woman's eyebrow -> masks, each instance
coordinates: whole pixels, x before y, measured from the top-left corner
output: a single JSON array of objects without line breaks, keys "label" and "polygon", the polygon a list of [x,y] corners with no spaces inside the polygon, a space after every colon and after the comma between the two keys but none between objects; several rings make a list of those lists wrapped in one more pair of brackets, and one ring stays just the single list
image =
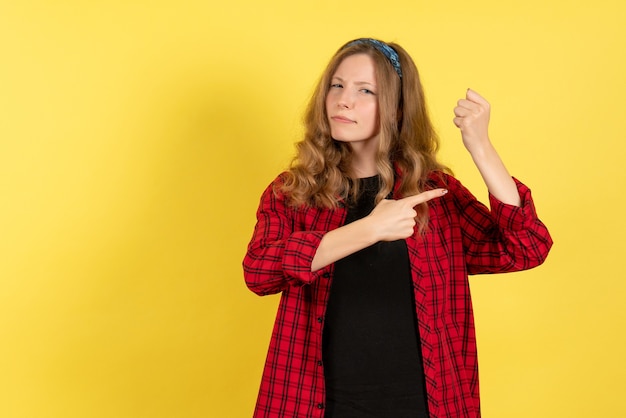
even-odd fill
[{"label": "woman's eyebrow", "polygon": [[[357,85],[364,85],[366,84],[375,87],[376,85],[375,83],[364,81],[357,81],[353,83]],[[333,76],[331,80],[335,80],[340,82],[344,82],[344,81],[341,77],[335,76]]]}]

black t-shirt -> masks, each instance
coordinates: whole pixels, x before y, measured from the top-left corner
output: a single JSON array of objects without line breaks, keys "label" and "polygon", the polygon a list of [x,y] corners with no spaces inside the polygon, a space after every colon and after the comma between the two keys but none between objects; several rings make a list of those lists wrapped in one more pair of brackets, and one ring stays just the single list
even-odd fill
[{"label": "black t-shirt", "polygon": [[[323,338],[323,353],[327,399],[326,418],[381,418],[428,417],[420,343],[415,311],[415,304],[407,248],[404,240],[389,242],[379,242],[336,262],[334,277],[327,308]],[[349,206],[346,224],[367,216],[375,206],[374,201],[379,188],[380,178],[376,176],[360,180],[361,192],[357,202]]]}]

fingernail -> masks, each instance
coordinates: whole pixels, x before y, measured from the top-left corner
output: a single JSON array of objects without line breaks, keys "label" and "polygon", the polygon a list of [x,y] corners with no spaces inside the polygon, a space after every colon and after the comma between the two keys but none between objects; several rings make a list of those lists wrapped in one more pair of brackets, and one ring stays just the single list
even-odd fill
[{"label": "fingernail", "polygon": [[443,189],[442,191],[442,195],[444,195],[448,193],[448,190],[447,189]]}]

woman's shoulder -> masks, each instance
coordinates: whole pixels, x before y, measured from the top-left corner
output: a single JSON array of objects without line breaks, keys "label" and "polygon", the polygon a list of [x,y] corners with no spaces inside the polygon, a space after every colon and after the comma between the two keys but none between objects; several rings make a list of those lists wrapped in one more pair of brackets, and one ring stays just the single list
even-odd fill
[{"label": "woman's shoulder", "polygon": [[289,175],[289,171],[284,171],[280,173],[271,181],[271,182],[269,186],[277,186],[279,187],[283,185]]},{"label": "woman's shoulder", "polygon": [[284,171],[279,174],[272,180],[267,185],[263,191],[261,199],[272,197],[272,199],[279,199],[281,200],[285,198],[282,192],[282,188],[286,180],[287,175],[288,175],[287,171]]}]

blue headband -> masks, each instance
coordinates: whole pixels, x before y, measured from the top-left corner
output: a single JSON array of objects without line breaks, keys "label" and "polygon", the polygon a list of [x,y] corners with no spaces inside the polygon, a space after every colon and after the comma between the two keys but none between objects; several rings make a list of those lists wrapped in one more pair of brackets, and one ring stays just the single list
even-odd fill
[{"label": "blue headband", "polygon": [[402,80],[402,72],[400,64],[399,57],[396,51],[391,47],[387,44],[381,41],[375,39],[369,38],[360,38],[349,43],[344,47],[349,47],[353,45],[362,44],[369,44],[373,46],[384,55],[388,59],[399,76]]}]

